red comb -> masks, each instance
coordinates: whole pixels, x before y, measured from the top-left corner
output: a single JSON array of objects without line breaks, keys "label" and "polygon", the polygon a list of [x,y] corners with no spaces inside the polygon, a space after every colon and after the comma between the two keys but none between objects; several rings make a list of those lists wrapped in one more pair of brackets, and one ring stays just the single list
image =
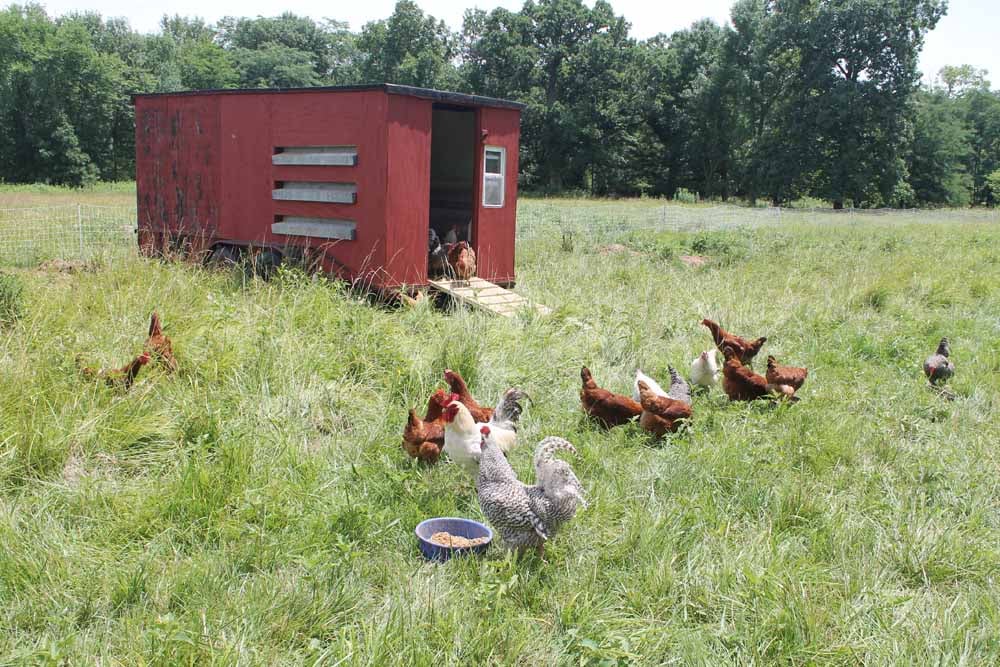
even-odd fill
[{"label": "red comb", "polygon": [[490,427],[487,425],[483,425],[480,430],[481,434],[488,436],[490,433]]}]

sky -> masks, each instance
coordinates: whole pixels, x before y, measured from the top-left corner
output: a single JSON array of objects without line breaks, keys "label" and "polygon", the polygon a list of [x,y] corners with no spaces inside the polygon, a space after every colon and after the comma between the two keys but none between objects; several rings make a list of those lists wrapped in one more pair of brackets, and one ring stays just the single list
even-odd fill
[{"label": "sky", "polygon": [[[223,16],[270,16],[286,11],[319,19],[328,18],[348,22],[352,30],[358,30],[368,21],[387,18],[392,12],[396,0],[370,0],[342,5],[319,0],[286,0],[278,5],[269,0],[216,0],[209,4],[201,0],[172,0],[168,3],[136,3],[132,0],[41,0],[51,16],[84,9],[98,12],[107,17],[125,16],[134,28],[142,32],[156,32],[160,16],[164,13],[198,16],[212,24]],[[951,0],[948,13],[927,37],[920,67],[929,82],[943,65],[969,64],[990,71],[994,88],[1000,88],[1000,50],[992,40],[1000,38],[1000,0]],[[633,37],[644,39],[661,32],[668,33],[687,27],[700,18],[709,17],[720,23],[727,22],[732,0],[610,0],[616,14],[624,15],[631,24]],[[454,29],[460,29],[464,10],[474,6],[487,10],[500,6],[515,10],[523,6],[523,0],[417,0],[418,5],[427,13],[445,21]]]}]

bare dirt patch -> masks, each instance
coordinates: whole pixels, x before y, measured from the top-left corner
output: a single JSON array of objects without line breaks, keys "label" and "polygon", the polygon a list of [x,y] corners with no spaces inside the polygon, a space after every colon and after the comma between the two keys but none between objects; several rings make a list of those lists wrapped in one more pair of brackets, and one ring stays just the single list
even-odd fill
[{"label": "bare dirt patch", "polygon": [[710,258],[698,255],[680,255],[679,260],[686,265],[690,267],[699,267],[704,265],[708,262]]}]

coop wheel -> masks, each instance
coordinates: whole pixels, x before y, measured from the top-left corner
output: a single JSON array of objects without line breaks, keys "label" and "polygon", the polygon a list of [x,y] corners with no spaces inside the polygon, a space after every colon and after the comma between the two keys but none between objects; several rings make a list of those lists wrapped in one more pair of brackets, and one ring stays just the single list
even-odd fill
[{"label": "coop wheel", "polygon": [[264,280],[269,280],[275,273],[282,262],[282,256],[279,252],[269,249],[265,249],[253,255],[251,264],[253,273]]},{"label": "coop wheel", "polygon": [[208,260],[210,265],[222,268],[231,268],[240,264],[241,260],[240,254],[240,249],[234,246],[224,244],[216,247],[211,253]]}]

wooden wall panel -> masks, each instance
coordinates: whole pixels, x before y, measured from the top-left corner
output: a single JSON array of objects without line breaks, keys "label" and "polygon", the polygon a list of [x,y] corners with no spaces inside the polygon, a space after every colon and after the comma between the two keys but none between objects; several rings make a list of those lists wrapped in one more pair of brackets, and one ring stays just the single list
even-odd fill
[{"label": "wooden wall panel", "polygon": [[[474,208],[475,213],[474,230],[474,242],[477,254],[478,275],[484,279],[499,283],[512,283],[515,279],[515,246],[518,158],[520,127],[520,113],[516,110],[496,108],[479,108],[479,139],[477,153]],[[504,204],[502,208],[487,208],[482,206],[482,190],[484,149],[488,145],[506,148],[505,187]]]},{"label": "wooden wall panel", "polygon": [[426,284],[430,193],[432,101],[396,95],[390,95],[388,117],[387,208],[387,256],[385,266],[391,285],[407,284],[412,285]]}]

